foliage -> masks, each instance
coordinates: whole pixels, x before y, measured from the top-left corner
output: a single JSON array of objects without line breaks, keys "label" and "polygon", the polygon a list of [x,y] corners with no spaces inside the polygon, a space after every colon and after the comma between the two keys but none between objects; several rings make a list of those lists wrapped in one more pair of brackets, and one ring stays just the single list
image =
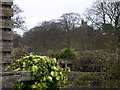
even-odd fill
[{"label": "foliage", "polygon": [[84,72],[76,71],[78,72],[74,71],[73,72],[71,71],[68,75],[69,78],[68,78],[71,85],[70,87],[73,88],[100,88],[99,76],[98,78],[98,76],[93,73],[95,72]]},{"label": "foliage", "polygon": [[71,49],[68,49],[67,48],[63,49],[60,53],[53,55],[52,56],[52,57],[56,57],[58,59],[76,59],[77,57],[77,53],[75,52]]},{"label": "foliage", "polygon": [[25,54],[29,54],[29,52],[28,48],[24,46],[25,47],[15,48],[14,48],[11,54],[11,55],[14,60],[22,58]]},{"label": "foliage", "polygon": [[36,80],[34,83],[35,84],[30,85],[26,83],[22,82],[21,84],[21,88],[60,88],[62,83],[65,84],[66,84],[67,78],[66,74],[65,76],[65,71],[61,68],[55,58],[50,58],[46,56],[42,56],[34,55],[31,53],[30,54],[23,57],[19,59],[17,59],[15,63],[14,63],[5,70],[10,71],[18,71],[31,70],[32,73]]},{"label": "foliage", "polygon": [[96,74],[100,77],[100,81],[102,81],[101,86],[103,88],[119,88],[119,82],[120,84],[119,77],[119,62],[118,64],[119,61],[117,52],[113,53],[109,53],[105,52],[103,56],[105,58],[99,59],[98,64],[99,66],[100,64],[100,69],[101,67],[100,72],[101,73]]},{"label": "foliage", "polygon": [[95,75],[100,77],[99,81],[101,83],[101,87],[104,88],[118,88],[119,84],[119,71],[118,56],[117,51],[113,52],[109,51],[98,50],[94,51],[85,51],[81,53],[80,60],[76,60],[75,63],[75,70],[77,70],[85,72],[85,71],[90,72],[95,72]]},{"label": "foliage", "polygon": [[80,15],[81,14],[75,13],[71,12],[73,13],[66,13],[62,15],[60,20],[59,21],[61,22],[62,26],[67,33],[67,39],[66,37],[67,41],[66,45],[67,43],[67,48],[70,49],[71,48],[71,44],[70,31],[72,30],[76,30],[74,29],[80,25],[80,18],[81,20]]},{"label": "foliage", "polygon": [[63,48],[64,48],[64,43],[65,33],[61,30],[63,30],[60,24],[55,21],[47,21],[43,22],[39,25],[36,26],[28,31],[24,33],[24,35],[22,39],[23,40],[23,44],[31,48],[28,48],[32,51],[30,52],[33,52],[37,54],[43,55],[47,55],[49,54],[48,51],[49,50],[51,49],[52,51],[57,52]]},{"label": "foliage", "polygon": [[22,38],[19,34],[13,33],[13,48],[17,48],[22,46]]},{"label": "foliage", "polygon": [[91,72],[100,71],[100,65],[97,65],[97,61],[100,61],[98,60],[103,58],[103,54],[104,54],[102,50],[96,50],[94,51],[88,50],[86,51],[82,51],[79,56],[79,59],[78,59],[73,62],[75,65],[75,70],[85,72]]},{"label": "foliage", "polygon": [[[89,26],[86,26],[86,28],[81,27],[77,27],[75,26],[73,30],[71,28],[69,31],[69,39],[68,36],[68,32],[63,27],[63,23],[61,26],[61,22],[58,22],[58,20],[53,20],[55,21],[50,21],[40,22],[42,23],[38,25],[28,31],[24,33],[23,37],[21,37],[22,42],[23,40],[22,44],[28,46],[30,51],[33,52],[37,54],[44,55],[50,55],[49,50],[54,52],[55,53],[59,52],[62,49],[66,48],[71,49],[69,48],[74,48],[77,50],[75,51],[88,50],[105,49],[115,48],[117,47],[115,43],[114,44],[113,39],[109,38],[113,36],[104,35],[104,36],[101,34],[102,30],[93,30],[93,28]],[[106,42],[106,38],[108,38],[107,40],[112,41],[110,44],[107,42]],[[69,47],[65,47],[68,45],[69,45]],[[66,39],[68,38],[69,40]],[[15,38],[17,38],[16,36]],[[116,41],[115,39],[114,41]],[[16,40],[15,42],[17,42]],[[68,44],[69,43],[71,44]]]}]

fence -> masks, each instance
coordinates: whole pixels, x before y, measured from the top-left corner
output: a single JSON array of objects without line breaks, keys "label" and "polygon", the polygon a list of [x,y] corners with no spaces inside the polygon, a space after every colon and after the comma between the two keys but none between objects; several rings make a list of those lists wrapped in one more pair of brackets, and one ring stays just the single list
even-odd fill
[{"label": "fence", "polygon": [[[78,72],[74,71],[69,72],[71,73],[66,73],[68,77],[68,88],[101,88],[97,85],[99,85],[98,81],[96,79],[92,79],[85,77],[87,78],[80,78],[86,75],[90,75],[91,73],[92,72],[87,73],[89,72],[83,72],[85,73],[81,72],[77,71]],[[20,71],[16,72],[4,72],[0,74],[0,77],[2,74],[2,85],[3,83],[2,87],[3,89],[6,88],[13,88],[14,84],[17,82],[19,83],[23,81],[24,82],[31,82],[36,79],[35,78],[35,77],[32,76],[31,71]]]}]

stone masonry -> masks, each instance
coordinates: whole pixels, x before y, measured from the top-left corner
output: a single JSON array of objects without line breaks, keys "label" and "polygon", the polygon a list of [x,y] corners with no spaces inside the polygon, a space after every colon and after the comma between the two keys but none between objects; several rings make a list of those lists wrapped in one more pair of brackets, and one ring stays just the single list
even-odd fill
[{"label": "stone masonry", "polygon": [[13,23],[11,19],[11,18],[13,15],[13,11],[11,7],[13,4],[13,0],[0,0],[0,90],[4,88],[2,87],[6,85],[5,83],[6,83],[3,76],[5,69],[8,65],[12,63],[12,61],[10,57],[11,52],[13,48],[13,42],[12,44],[13,36],[12,30],[13,26]]},{"label": "stone masonry", "polygon": [[2,67],[0,67],[3,72],[4,70],[4,68],[12,62],[10,58],[10,55],[13,48],[13,42],[12,44],[13,36],[12,32],[13,24],[11,18],[13,15],[13,11],[11,7],[13,5],[13,1],[11,0],[0,0],[0,49],[1,47],[0,52],[1,57],[0,66]]}]

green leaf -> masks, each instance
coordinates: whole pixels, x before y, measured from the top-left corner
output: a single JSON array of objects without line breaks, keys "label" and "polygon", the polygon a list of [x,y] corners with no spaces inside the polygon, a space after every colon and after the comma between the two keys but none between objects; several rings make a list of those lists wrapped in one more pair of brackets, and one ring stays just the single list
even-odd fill
[{"label": "green leaf", "polygon": [[11,64],[14,65],[15,65],[15,63]]},{"label": "green leaf", "polygon": [[26,67],[26,62],[23,62],[23,67]]},{"label": "green leaf", "polygon": [[52,81],[52,77],[50,76],[48,76],[48,78],[51,82]]},{"label": "green leaf", "polygon": [[51,73],[51,76],[55,76],[55,74],[53,70]]},{"label": "green leaf", "polygon": [[34,72],[38,70],[38,67],[36,66],[32,66],[32,71]]},{"label": "green leaf", "polygon": [[58,77],[55,79],[60,80],[60,76],[56,76]]},{"label": "green leaf", "polygon": [[32,86],[30,87],[34,89],[38,87],[36,85],[32,85]]},{"label": "green leaf", "polygon": [[22,69],[18,68],[13,71],[20,71]]},{"label": "green leaf", "polygon": [[46,77],[45,78],[44,76],[43,81],[46,81]]},{"label": "green leaf", "polygon": [[[34,85],[28,85],[25,83],[20,85],[23,86],[27,85],[27,87],[36,88],[49,88],[49,86],[51,83],[56,84],[57,84],[58,87],[62,82],[64,79],[63,80],[64,74],[62,68],[59,66],[56,59],[50,58],[46,56],[42,56],[34,55],[30,54],[30,55],[24,57],[17,60],[18,63],[13,63],[13,65],[12,66],[8,66],[8,67],[7,71],[10,67],[15,70],[12,71],[19,71],[30,70],[32,71],[32,75],[34,76],[36,80],[41,80],[36,82],[36,84],[34,81]],[[53,77],[57,79],[55,80],[53,80]],[[17,68],[18,67],[20,68]]]}]

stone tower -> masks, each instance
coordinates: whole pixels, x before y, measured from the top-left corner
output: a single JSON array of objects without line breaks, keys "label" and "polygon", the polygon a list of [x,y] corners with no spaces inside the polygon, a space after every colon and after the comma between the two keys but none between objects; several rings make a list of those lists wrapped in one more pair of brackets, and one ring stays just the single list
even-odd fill
[{"label": "stone tower", "polygon": [[13,0],[0,0],[0,70],[3,71],[5,71],[3,70],[7,67],[6,66],[12,63],[10,56],[11,56],[11,52],[13,48],[13,44],[12,42],[13,38],[12,27],[13,29],[13,24],[11,18],[13,15],[13,9],[11,7],[13,4]]}]

